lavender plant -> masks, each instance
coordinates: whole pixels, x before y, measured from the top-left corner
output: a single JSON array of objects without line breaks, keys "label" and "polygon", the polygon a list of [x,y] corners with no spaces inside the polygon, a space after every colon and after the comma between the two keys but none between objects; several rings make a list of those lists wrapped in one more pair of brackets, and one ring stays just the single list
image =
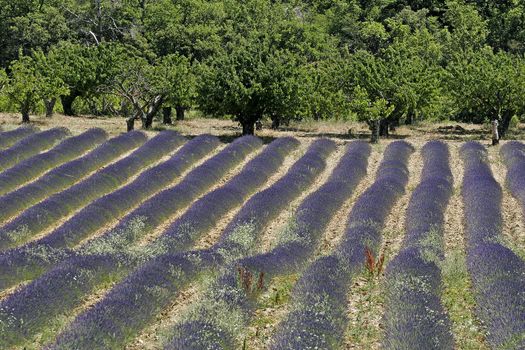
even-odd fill
[{"label": "lavender plant", "polygon": [[501,148],[500,153],[505,162],[507,168],[506,179],[505,177],[507,187],[511,193],[519,202],[523,213],[525,213],[525,176],[524,178],[525,170],[525,144],[517,141],[511,141],[504,144]]},{"label": "lavender plant", "polygon": [[385,151],[382,161],[377,171],[375,181],[357,200],[349,215],[344,237],[333,253],[315,260],[302,274],[292,292],[291,311],[282,323],[271,343],[271,349],[327,349],[340,347],[347,321],[346,316],[346,297],[353,277],[364,268],[366,259],[366,249],[376,253],[381,239],[381,229],[388,214],[395,202],[404,192],[408,179],[407,161],[414,149],[411,145],[401,140],[390,144]]},{"label": "lavender plant", "polygon": [[29,135],[29,136],[19,141],[9,148],[4,150],[0,151],[0,172],[14,165],[19,162],[39,153],[54,146],[56,143],[65,138],[71,133],[65,128],[54,128],[48,130]]},{"label": "lavender plant", "polygon": [[312,182],[325,166],[324,160],[335,148],[335,143],[325,140],[319,140],[314,143],[303,157],[292,166],[288,173],[270,187],[250,198],[233,219],[223,233],[219,242],[209,249],[172,254],[163,254],[145,264],[112,289],[103,300],[86,312],[78,316],[66,332],[60,335],[52,348],[76,348],[80,347],[121,348],[123,344],[151,321],[156,313],[164,307],[183,288],[200,276],[219,266],[229,263],[253,250],[263,229],[278,213],[304,190]]},{"label": "lavender plant", "polygon": [[[75,244],[115,217],[115,215],[105,213],[104,202],[110,202],[115,206],[122,202],[122,206],[127,205],[131,200],[120,201],[120,196],[114,197],[110,194],[102,197],[86,207],[48,235],[38,240],[0,254],[0,290],[24,280],[33,279],[73,253],[69,248],[73,248]],[[205,135],[194,138],[184,145],[180,150],[167,161],[143,173],[133,182],[121,189],[134,188],[136,183],[142,183],[142,186],[147,186],[146,180],[153,190],[158,190],[178,176],[193,163],[219,145],[219,139],[213,136]],[[127,224],[123,226],[137,231],[140,226],[139,220],[122,220]],[[140,200],[137,194],[132,194],[133,198]]]},{"label": "lavender plant", "polygon": [[281,235],[280,243],[268,252],[242,258],[229,265],[217,280],[213,283],[204,296],[186,317],[182,324],[177,325],[167,348],[210,349],[234,348],[238,345],[237,336],[247,324],[257,304],[255,296],[265,288],[265,281],[279,275],[292,273],[300,271],[314,251],[327,225],[338,209],[351,194],[359,182],[366,173],[368,156],[370,152],[370,146],[363,142],[354,142],[349,145],[345,154],[327,181],[316,191],[305,198],[296,211],[293,220]]},{"label": "lavender plant", "polygon": [[33,127],[28,126],[24,126],[13,130],[0,132],[0,150],[8,148],[19,141],[28,136],[39,130]]},{"label": "lavender plant", "polygon": [[[471,277],[477,304],[477,315],[484,323],[487,329],[487,339],[492,348],[505,349],[520,349],[525,347],[525,263],[509,249],[499,242],[502,224],[501,202],[502,198],[502,190],[494,178],[490,169],[486,149],[478,142],[470,142],[463,145],[461,153],[465,168],[462,191],[465,213],[465,230],[467,238],[467,266]],[[518,175],[522,146],[513,142],[501,149],[510,167],[507,182],[512,191],[519,192],[521,180]]]},{"label": "lavender plant", "polygon": [[185,139],[173,131],[164,131],[148,141],[130,155],[115,163],[110,165],[64,191],[51,196],[39,203],[27,209],[10,222],[0,228],[0,250],[5,250],[23,242],[51,225],[72,212],[100,196],[110,192],[126,182],[130,177],[161,158],[181,145]]},{"label": "lavender plant", "polygon": [[443,245],[442,241],[445,210],[453,189],[452,176],[448,161],[449,153],[446,144],[438,141],[430,141],[421,150],[424,162],[420,183],[413,192],[406,213],[405,226],[406,232],[400,253],[391,261],[386,270],[386,302],[383,320],[385,331],[382,345],[386,349],[454,349],[454,343],[449,320],[440,301],[441,289],[441,276],[440,265],[444,257]]},{"label": "lavender plant", "polygon": [[123,154],[143,144],[146,140],[146,136],[142,132],[135,131],[110,139],[86,155],[77,159],[66,163],[50,171],[35,181],[0,197],[2,204],[0,207],[0,223],[8,219],[18,212],[40,201],[46,197],[54,194],[70,186],[92,172],[106,165]]},{"label": "lavender plant", "polygon": [[73,247],[92,233],[113,220],[120,218],[130,209],[167,186],[179,177],[197,161],[209,153],[219,145],[220,141],[216,137],[209,135],[202,135],[188,142],[168,160],[143,172],[132,182],[113,192],[99,198],[91,203],[58,228],[37,243],[44,244],[54,248],[63,247]]},{"label": "lavender plant", "polygon": [[[0,332],[0,341],[9,344],[20,344],[46,327],[51,319],[67,312],[81,301],[83,297],[91,291],[105,279],[112,278],[121,278],[140,261],[124,255],[122,252],[106,249],[113,241],[106,245],[108,237],[114,238],[114,232],[103,237],[76,252],[57,249],[51,251],[57,253],[50,260],[56,259],[50,264],[48,250],[38,256],[40,264],[50,266],[57,261],[65,260],[50,271],[32,282],[25,288],[6,299],[4,304],[0,303],[0,309],[9,310],[0,315],[0,324],[13,323],[0,330],[5,331],[5,337]],[[261,146],[262,142],[253,136],[248,136],[237,140],[220,152],[189,173],[179,184],[163,192],[169,193],[170,196],[155,196],[136,210],[144,210],[152,207],[143,205],[155,199],[158,205],[163,205],[162,199],[171,197],[171,203],[163,203],[167,205],[177,206],[177,201],[183,202],[181,206],[187,204],[204,192],[223,175],[241,161],[249,153]],[[125,238],[133,242],[132,235],[139,237],[139,233],[149,227],[142,222],[129,219]],[[30,298],[40,301],[39,311],[32,310],[35,305],[27,308],[23,300]],[[52,294],[45,292],[48,287],[60,279],[59,285],[67,284],[67,288],[55,288]],[[30,327],[24,328],[24,320],[30,316],[33,320]],[[151,210],[150,214],[155,216],[155,211]],[[180,192],[174,189],[185,190]],[[286,143],[281,143],[284,148]],[[77,278],[81,274],[83,278]],[[186,194],[184,197],[177,196]]]},{"label": "lavender plant", "polygon": [[61,164],[76,158],[89,150],[105,141],[107,137],[106,131],[96,128],[87,131],[77,136],[66,139],[50,150],[33,156],[18,163],[12,167],[0,173],[0,195],[7,193],[53,168]]}]

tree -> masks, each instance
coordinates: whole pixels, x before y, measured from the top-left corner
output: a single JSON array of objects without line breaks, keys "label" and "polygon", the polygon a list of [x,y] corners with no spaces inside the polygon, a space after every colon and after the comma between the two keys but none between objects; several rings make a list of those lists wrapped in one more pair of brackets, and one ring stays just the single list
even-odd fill
[{"label": "tree", "polygon": [[133,129],[135,119],[141,120],[143,129],[151,128],[154,116],[158,113],[164,103],[187,108],[191,105],[195,95],[195,79],[188,59],[177,55],[168,55],[157,60],[153,63],[149,63],[146,59],[124,50],[122,51],[119,71],[107,83],[105,88],[108,93],[112,93],[126,100],[133,108],[132,115],[127,117],[128,130]]},{"label": "tree", "polygon": [[113,76],[121,69],[118,61],[120,53],[120,46],[112,43],[106,43],[95,46],[85,46],[80,44],[69,42],[61,42],[50,50],[48,56],[50,61],[57,69],[56,73],[69,89],[67,93],[60,96],[65,115],[74,115],[73,103],[77,97],[84,97],[96,95],[102,91],[101,87],[111,80]]},{"label": "tree", "polygon": [[226,24],[223,35],[222,51],[204,61],[201,71],[201,82],[199,90],[199,106],[203,111],[216,116],[230,115],[242,125],[243,134],[254,134],[254,123],[266,116],[277,122],[306,115],[307,109],[306,100],[308,96],[306,89],[308,85],[305,65],[323,58],[327,53],[327,47],[336,47],[330,45],[330,41],[316,35],[315,31],[305,22],[301,14],[288,5],[266,0],[250,0],[245,2],[225,1]]},{"label": "tree", "polygon": [[191,108],[195,101],[197,96],[197,84],[196,77],[194,73],[195,68],[191,66],[189,59],[184,56],[180,56],[175,54],[170,54],[159,59],[159,63],[155,70],[157,78],[157,84],[159,91],[166,95],[165,102],[170,106],[175,107],[177,120],[184,120],[184,115],[185,111]]},{"label": "tree", "polygon": [[358,85],[354,89],[351,98],[350,108],[356,114],[359,121],[362,121],[367,123],[371,132],[371,143],[375,143],[379,142],[381,121],[389,117],[394,110],[395,106],[389,104],[388,101],[383,98],[377,98],[372,100],[365,89],[364,89]]},{"label": "tree", "polygon": [[525,106],[523,99],[525,92],[525,64],[521,58],[502,51],[494,53],[489,46],[481,50],[466,52],[456,56],[454,61],[450,62],[447,68],[447,82],[458,109],[461,120],[484,121],[499,120],[499,136],[504,138],[513,116],[523,114]]},{"label": "tree", "polygon": [[237,42],[229,49],[228,54],[223,54],[208,62],[209,66],[203,68],[199,104],[204,111],[214,116],[231,115],[242,125],[243,135],[254,134],[254,126],[256,122],[266,116],[279,120],[292,118],[300,113],[301,103],[301,90],[305,83],[298,57],[289,51],[285,50],[272,50],[263,43],[259,45],[252,41],[239,38]]},{"label": "tree", "polygon": [[348,84],[346,90],[350,96],[355,86],[359,86],[365,90],[372,101],[384,99],[393,109],[387,118],[381,118],[380,136],[389,136],[389,130],[399,125],[402,120],[408,123],[412,123],[417,119],[422,119],[427,112],[439,113],[436,103],[442,104],[440,97],[443,93],[442,78],[444,73],[442,66],[442,46],[426,28],[412,30],[408,28],[403,29],[398,27],[395,31],[399,33],[391,45],[381,51],[379,55],[374,55],[366,51],[359,51],[349,57],[350,62],[347,74]]},{"label": "tree", "polygon": [[346,118],[349,112],[348,100],[344,92],[344,82],[342,78],[344,75],[344,62],[340,59],[334,60],[324,60],[306,65],[306,77],[307,85],[305,88],[305,100],[307,111],[306,117],[310,117],[316,120],[322,120]]},{"label": "tree", "polygon": [[171,54],[177,54],[189,58],[192,62],[197,61],[201,62],[208,57],[212,56],[219,50],[221,42],[220,33],[224,16],[222,1],[196,0],[181,0],[177,1],[167,0],[153,1],[145,6],[144,19],[144,27],[145,35],[153,51],[159,56],[165,56]]},{"label": "tree", "polygon": [[17,106],[22,115],[22,122],[26,123],[30,122],[29,113],[34,110],[38,103],[45,99],[51,99],[63,94],[67,93],[68,89],[62,80],[53,71],[49,71],[44,68],[48,67],[46,56],[40,51],[35,51],[34,57],[23,55],[21,51],[18,60],[12,62],[10,66],[10,75],[5,86],[4,90],[10,101]]}]

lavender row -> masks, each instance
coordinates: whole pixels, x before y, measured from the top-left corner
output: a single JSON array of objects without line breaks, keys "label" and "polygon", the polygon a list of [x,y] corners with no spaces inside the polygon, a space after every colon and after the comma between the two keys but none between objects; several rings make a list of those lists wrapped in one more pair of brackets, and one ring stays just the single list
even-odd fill
[{"label": "lavender row", "polygon": [[55,128],[33,134],[19,141],[11,147],[0,152],[0,172],[16,164],[21,161],[26,159],[47,149],[54,146],[59,141],[69,136],[69,131],[65,128]]},{"label": "lavender row", "polygon": [[143,168],[157,161],[170,152],[181,145],[186,139],[172,131],[164,131],[148,141],[130,155],[110,165],[64,191],[51,196],[26,210],[10,222],[0,228],[0,250],[4,250],[21,243],[55,223],[65,216],[100,196],[110,192],[122,185],[137,173],[141,172]]},{"label": "lavender row", "polygon": [[143,144],[147,138],[142,132],[134,131],[114,138],[107,141],[86,155],[66,163],[50,171],[33,182],[14,191],[0,197],[1,206],[0,207],[0,222],[7,220],[18,212],[40,201],[46,197],[58,192],[77,182],[90,173],[106,165],[123,154]]},{"label": "lavender row", "polygon": [[[39,258],[39,263],[50,268],[48,260],[63,261],[48,272],[5,300],[0,305],[0,325],[5,324],[4,329],[0,328],[0,342],[14,345],[23,343],[46,327],[50,320],[65,314],[80,303],[84,297],[103,281],[108,278],[115,279],[121,278],[134,266],[135,260],[131,261],[118,251],[102,252],[105,254],[81,254],[86,251],[97,250],[98,246],[106,247],[105,242],[108,236],[114,238],[109,234],[93,241],[99,241],[88,245],[78,254],[60,249],[52,250],[55,254],[54,258],[49,258],[49,251],[44,251]],[[152,207],[143,205],[149,202],[161,206],[164,198],[170,198],[171,203],[163,203],[169,206],[188,205],[180,202],[190,201],[204,192],[215,183],[250,153],[262,145],[260,140],[252,136],[237,139],[216,155],[193,170],[177,185],[160,193],[167,193],[171,196],[154,196],[135,211]],[[173,190],[186,188],[186,197],[179,197],[184,193]],[[142,226],[147,231],[155,226]],[[37,269],[41,267],[36,262],[33,266]],[[154,210],[149,213],[155,217]],[[134,241],[130,237],[130,243]],[[8,270],[6,276],[10,275]]]},{"label": "lavender row", "polygon": [[[164,222],[174,213],[186,207],[204,193],[244,159],[247,155],[262,145],[261,140],[255,137],[247,136],[236,140],[214,157],[192,171],[177,185],[158,194],[122,219],[115,229],[109,231],[98,240],[91,242],[83,248],[85,252],[98,252],[110,246],[110,251],[121,251]],[[185,232],[189,232],[190,228],[198,236],[197,227],[192,225],[198,225],[201,219],[205,223],[207,215],[214,216],[213,212],[206,211],[201,212],[202,217],[192,218],[196,221],[187,222],[187,213],[193,211],[195,207],[209,199],[211,194],[220,191],[224,186],[200,198],[191,208],[164,231],[163,235],[170,231],[177,222],[184,222]],[[288,152],[286,142],[276,141],[247,164],[240,173],[248,174],[244,170],[263,158],[270,152],[277,152],[273,157],[279,157],[279,164],[281,163],[285,152]],[[158,254],[168,248],[168,242],[163,240],[165,246],[160,246],[160,240],[156,240],[146,249],[149,254]],[[263,166],[274,169],[272,165],[264,162],[261,167],[256,168],[263,173],[267,170]],[[240,177],[239,173],[229,183]],[[228,207],[228,202],[224,201],[224,207]],[[136,229],[137,225],[141,226],[140,232]],[[182,237],[176,239],[182,242]],[[255,190],[257,187],[249,190]]]},{"label": "lavender row", "polygon": [[160,311],[184,288],[198,277],[238,258],[254,248],[264,227],[273,219],[317,177],[325,166],[325,159],[335,148],[335,143],[325,140],[321,140],[314,143],[303,157],[293,165],[286,175],[271,186],[250,198],[223,232],[221,241],[209,249],[175,254],[164,254],[146,263],[111,290],[102,301],[86,312],[78,316],[68,330],[60,335],[52,348],[78,348],[97,347],[111,349],[118,349],[154,319],[156,314]]},{"label": "lavender row", "polygon": [[504,144],[501,148],[500,153],[504,160],[507,168],[506,181],[506,185],[512,194],[519,202],[523,213],[525,213],[525,144],[517,141],[511,141]]},{"label": "lavender row", "polygon": [[10,131],[6,131],[0,132],[0,150],[6,149],[24,138],[39,130],[32,127],[24,126]]},{"label": "lavender row", "polygon": [[525,263],[509,249],[499,243],[502,224],[501,204],[502,196],[501,188],[494,178],[490,169],[486,149],[480,144],[476,142],[468,142],[460,149],[465,169],[462,191],[465,213],[465,230],[467,238],[467,266],[471,277],[477,305],[477,314],[487,328],[487,340],[492,348],[517,349],[525,348]]},{"label": "lavender row", "polygon": [[[114,218],[116,214],[106,214],[99,210],[106,210],[110,205],[102,206],[106,200],[114,206],[121,204],[120,208],[128,204],[130,200],[123,201],[109,194],[93,202],[98,206],[90,204],[61,226],[38,241],[31,242],[24,246],[9,250],[0,255],[0,291],[24,280],[33,279],[73,253],[68,249],[63,249],[70,247]],[[218,146],[220,142],[217,137],[205,135],[195,138],[187,143],[169,160],[143,173],[132,183],[113,193],[123,192],[127,195],[127,189],[136,187],[135,183],[142,182],[141,187],[150,186],[152,190],[158,190],[178,176],[193,163],[204,156]],[[137,199],[137,195],[132,193],[131,195]],[[138,195],[143,192],[137,191]]]},{"label": "lavender row", "polygon": [[73,247],[94,232],[110,222],[122,217],[130,209],[170,184],[197,161],[208,154],[220,144],[219,138],[209,135],[204,135],[195,138],[187,143],[174,155],[168,160],[142,173],[132,182],[111,193],[99,198],[90,204],[61,226],[45,237],[38,243],[47,245],[54,248],[65,247]]},{"label": "lavender row", "polygon": [[263,272],[268,279],[275,275],[297,272],[313,252],[317,245],[328,223],[338,209],[352,193],[359,182],[366,174],[368,162],[367,160],[371,150],[369,144],[362,142],[354,142],[348,145],[345,153],[329,178],[319,189],[305,198],[296,211],[293,220],[286,229],[278,245],[269,252],[242,259],[238,264],[255,272]]},{"label": "lavender row", "polygon": [[63,141],[49,151],[35,155],[18,163],[14,166],[0,173],[0,195],[5,194],[48,171],[48,170],[82,155],[82,154],[105,141],[107,137],[106,131],[100,129],[91,129],[77,136],[68,138]]},{"label": "lavender row", "polygon": [[[348,146],[345,154],[325,184],[304,199],[296,211],[292,223],[283,231],[279,245],[268,252],[244,258],[235,262],[228,267],[207,291],[202,300],[184,322],[175,328],[168,348],[183,349],[236,348],[236,337],[247,325],[257,305],[256,296],[264,289],[265,282],[279,275],[299,272],[313,253],[326,227],[339,208],[352,193],[359,182],[367,172],[367,159],[370,153],[370,146],[363,142],[354,142]],[[241,275],[245,276],[256,276],[249,286],[243,282]],[[216,343],[220,339],[220,348]],[[224,322],[229,319],[235,322]]]},{"label": "lavender row", "polygon": [[386,292],[385,313],[383,317],[385,332],[382,345],[386,349],[454,349],[454,342],[450,326],[450,321],[441,303],[441,289],[442,283],[440,265],[444,257],[443,236],[444,214],[453,190],[453,180],[449,164],[449,153],[446,144],[438,141],[430,141],[421,150],[424,162],[420,183],[413,192],[406,212],[405,227],[406,232],[400,253],[391,261],[386,270]]},{"label": "lavender row", "polygon": [[282,164],[286,155],[298,146],[299,142],[295,138],[285,137],[272,142],[262,153],[247,164],[240,173],[223,186],[203,196],[195,203],[178,219],[165,230],[158,240],[153,243],[155,250],[167,253],[175,253],[189,248],[198,239],[211,229],[219,219],[235,208],[243,204],[243,202],[261,186],[269,180]]},{"label": "lavender row", "polygon": [[331,255],[322,257],[313,262],[302,275],[292,291],[291,311],[284,320],[271,342],[271,349],[323,349],[340,347],[347,322],[347,297],[353,276],[364,269],[367,248],[376,255],[381,239],[381,230],[392,207],[398,198],[404,193],[408,178],[407,161],[414,149],[411,145],[401,140],[390,144],[385,151],[382,161],[377,171],[375,181],[357,200],[349,215],[346,230],[342,241]]}]

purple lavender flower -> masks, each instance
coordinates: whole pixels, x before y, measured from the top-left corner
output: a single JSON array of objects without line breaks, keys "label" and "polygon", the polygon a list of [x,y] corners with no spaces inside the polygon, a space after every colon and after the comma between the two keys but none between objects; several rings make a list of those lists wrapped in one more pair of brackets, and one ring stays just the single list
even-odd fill
[{"label": "purple lavender flower", "polygon": [[0,172],[16,164],[17,163],[43,151],[51,147],[61,140],[65,138],[69,135],[69,131],[65,128],[55,128],[29,135],[28,137],[24,138],[9,148],[4,150],[0,151]]},{"label": "purple lavender flower", "polygon": [[0,196],[37,177],[51,168],[73,159],[83,154],[88,150],[101,143],[106,139],[107,135],[102,129],[91,129],[79,135],[66,139],[50,150],[33,156],[0,173]]},{"label": "purple lavender flower", "polygon": [[24,126],[13,130],[0,132],[0,150],[6,149],[14,144],[36,132],[38,129],[34,127],[30,126]]},{"label": "purple lavender flower", "polygon": [[51,196],[26,210],[7,224],[0,228],[0,251],[14,246],[48,227],[59,219],[98,197],[115,189],[144,167],[158,160],[179,146],[184,140],[181,136],[174,132],[165,131],[154,137],[127,157],[115,163],[110,165],[91,176],[64,191]]},{"label": "purple lavender flower", "polygon": [[[465,167],[465,174],[462,191],[465,208],[465,226],[467,238],[467,266],[471,276],[478,308],[477,313],[488,329],[488,341],[492,347],[516,349],[525,347],[525,263],[513,252],[499,243],[502,219],[501,208],[502,192],[500,187],[493,177],[489,167],[486,150],[480,144],[472,143],[461,148]],[[507,183],[513,192],[521,189],[520,180],[515,174],[521,171],[523,145],[511,141],[502,148],[502,154],[509,166],[510,173],[507,177]]]},{"label": "purple lavender flower", "polygon": [[0,207],[0,222],[4,221],[18,212],[40,201],[46,197],[56,193],[64,189],[78,181],[78,180],[112,161],[123,154],[143,144],[146,140],[146,136],[142,132],[134,131],[114,138],[107,141],[86,155],[66,163],[50,171],[35,181],[12,192],[6,194],[0,197],[1,206]]},{"label": "purple lavender flower", "polygon": [[78,317],[68,330],[59,336],[53,348],[61,348],[99,346],[108,348],[120,346],[151,320],[159,309],[163,307],[185,286],[201,274],[225,264],[253,248],[262,229],[292,200],[297,197],[302,189],[311,184],[324,167],[324,160],[335,148],[335,143],[321,140],[314,143],[303,157],[293,165],[289,172],[272,186],[252,197],[232,220],[237,224],[226,229],[219,244],[208,250],[162,255],[148,262],[115,287],[104,299],[93,308]]}]

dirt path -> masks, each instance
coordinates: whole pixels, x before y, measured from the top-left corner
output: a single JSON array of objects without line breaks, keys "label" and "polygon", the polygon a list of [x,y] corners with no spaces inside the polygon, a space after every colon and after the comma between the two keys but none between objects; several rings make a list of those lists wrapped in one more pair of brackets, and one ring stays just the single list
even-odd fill
[{"label": "dirt path", "polygon": [[348,216],[357,198],[374,182],[377,170],[381,161],[384,149],[384,145],[379,144],[377,145],[373,145],[368,161],[367,173],[357,186],[351,196],[337,212],[328,225],[324,236],[321,243],[316,252],[316,258],[322,255],[330,253],[341,241],[345,232]]},{"label": "dirt path", "polygon": [[[114,159],[109,163],[104,166],[94,170],[85,176],[78,179],[73,183],[62,189],[57,192],[53,193],[54,194],[64,191],[71,187],[88,178],[97,172],[105,168],[110,165],[115,163],[125,158],[137,150],[141,146],[137,146],[139,147],[134,148],[129,151],[124,153],[120,156]],[[30,207],[31,207],[40,203],[49,197],[50,195],[29,206],[24,208],[5,220],[0,220],[0,226],[6,225]]]},{"label": "dirt path", "polygon": [[49,320],[43,332],[36,334],[31,342],[33,344],[28,344],[28,348],[43,348],[47,345],[51,345],[55,340],[57,336],[67,329],[77,316],[92,307],[101,300],[102,300],[115,284],[114,282],[108,282],[103,285],[97,287],[93,293],[85,297],[79,305],[71,310],[66,314],[60,315]]},{"label": "dirt path", "polygon": [[150,325],[139,333],[133,341],[124,348],[127,350],[153,350],[163,348],[164,344],[169,340],[167,335],[172,328],[180,319],[180,315],[186,314],[190,306],[202,297],[204,290],[198,280],[179,293],[179,296],[174,300],[162,312],[158,314],[155,321]]},{"label": "dirt path", "polygon": [[273,248],[277,242],[279,235],[283,232],[293,219],[295,212],[305,198],[312,193],[318,190],[328,179],[344,153],[345,148],[340,145],[337,148],[327,159],[325,169],[319,174],[312,184],[306,189],[294,200],[290,204],[286,209],[282,211],[276,219],[267,227],[260,240],[260,245],[258,251],[260,253],[266,252]]},{"label": "dirt path", "polygon": [[[223,231],[236,214],[242,205],[232,210],[217,222],[213,230],[199,240],[194,247],[197,249],[206,249],[212,246],[219,238]],[[279,169],[274,173],[263,187],[258,192],[270,187],[285,174],[290,168],[306,151],[310,143],[311,142],[301,142],[301,144],[292,152],[287,156]]]},{"label": "dirt path", "polygon": [[[83,157],[90,153],[103,144],[109,140],[109,138],[99,144],[93,145],[88,149],[87,149],[82,153],[73,158],[63,161],[46,170],[45,170],[34,178],[27,181],[17,186],[5,193],[0,196],[3,196],[7,194],[15,191],[23,187],[33,183],[37,181],[41,178],[46,175],[53,170],[65,164]],[[51,150],[53,149],[49,149],[39,153],[40,154],[45,153]]]},{"label": "dirt path", "polygon": [[[176,212],[172,213],[171,217],[162,224],[152,231],[140,239],[136,246],[144,246],[152,242],[165,232],[166,229],[176,220],[190,207],[205,194],[203,194],[197,198],[184,208]],[[248,162],[259,154],[263,151],[264,147],[262,147],[256,151],[249,154],[245,159],[232,169],[226,173],[227,174],[223,177],[209,189],[206,193],[213,191],[218,188],[219,188],[229,181],[242,170],[242,169]]]},{"label": "dirt path", "polygon": [[87,243],[99,237],[114,228],[118,224],[121,219],[157,194],[168,188],[172,187],[179,183],[184,177],[194,169],[221,151],[226,145],[221,145],[215,149],[211,152],[196,162],[168,185],[162,188],[154,193],[150,196],[144,199],[138,204],[129,209],[128,211],[119,218],[107,224],[93,233],[88,237],[83,240],[77,244],[75,248],[81,247]]}]

